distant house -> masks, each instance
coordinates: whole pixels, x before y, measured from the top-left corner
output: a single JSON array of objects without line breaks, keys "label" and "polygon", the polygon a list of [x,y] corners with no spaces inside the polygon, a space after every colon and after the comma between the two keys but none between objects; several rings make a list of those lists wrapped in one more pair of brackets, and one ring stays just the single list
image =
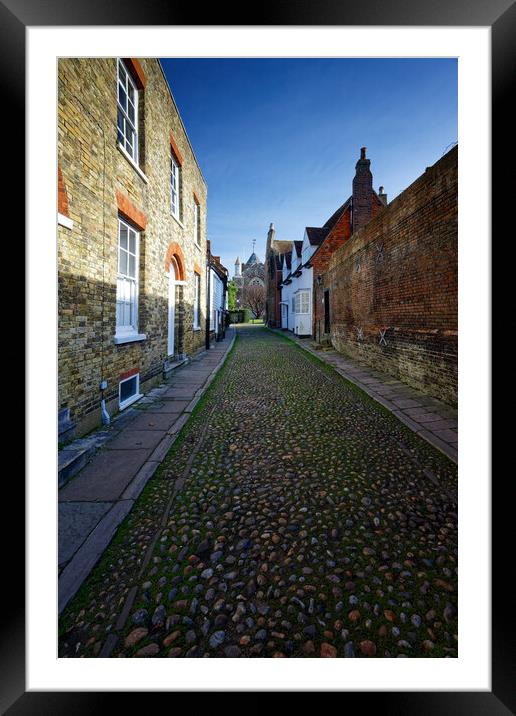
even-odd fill
[{"label": "distant house", "polygon": [[281,327],[282,317],[282,313],[281,303],[282,299],[283,261],[280,257],[287,252],[291,252],[293,243],[292,241],[276,240],[275,235],[275,227],[271,222],[267,236],[266,253],[266,272],[265,276],[266,298],[266,315],[265,319],[266,323],[269,327],[277,328]]},{"label": "distant house", "polygon": [[207,251],[209,271],[209,303],[208,310],[210,339],[219,340],[224,336],[225,330],[225,315],[227,308],[227,294],[228,272],[226,268],[221,264],[219,256],[215,256],[211,254],[211,244],[209,240],[207,242]]},{"label": "distant house", "polygon": [[281,329],[294,331],[293,320],[293,311],[291,295],[292,277],[291,279],[292,256],[292,251],[288,251],[281,255],[282,261],[281,297],[280,303],[281,311]]}]

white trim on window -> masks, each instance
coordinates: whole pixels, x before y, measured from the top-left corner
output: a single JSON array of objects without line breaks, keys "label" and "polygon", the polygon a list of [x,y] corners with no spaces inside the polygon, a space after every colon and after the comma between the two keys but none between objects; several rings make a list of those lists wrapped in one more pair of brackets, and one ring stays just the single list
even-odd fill
[{"label": "white trim on window", "polygon": [[73,220],[72,220],[68,217],[58,212],[57,216],[58,218],[58,224],[59,224],[69,229],[73,229]]},{"label": "white trim on window", "polygon": [[[140,375],[138,373],[123,380],[119,381],[119,409],[122,410],[128,407],[142,397],[139,391]],[[123,401],[121,399],[122,384],[129,382],[130,381],[135,381],[135,392]]]},{"label": "white trim on window", "polygon": [[135,170],[140,177],[146,183],[148,183],[148,178],[138,165],[135,162],[120,143],[121,142],[117,142],[117,147],[118,149],[124,157]]},{"label": "white trim on window", "polygon": [[147,339],[147,334],[141,334],[137,333],[131,334],[129,333],[125,335],[121,334],[116,334],[113,339],[116,345],[120,345],[133,342],[142,341]]},{"label": "white trim on window", "polygon": [[126,339],[141,340],[138,328],[139,259],[139,232],[129,223],[118,217],[117,281],[116,292],[116,328],[115,343],[130,342]]},{"label": "white trim on window", "polygon": [[194,272],[194,296],[193,309],[194,313],[193,320],[193,326],[194,330],[201,330],[200,319],[200,275]]},{"label": "white trim on window", "polygon": [[180,183],[181,179],[180,174],[180,167],[174,156],[174,155],[171,149],[170,160],[170,186],[171,212],[172,216],[178,220],[180,220]]},{"label": "white trim on window", "polygon": [[117,64],[117,129],[118,141],[137,165],[138,162],[138,90],[134,81],[128,69],[123,60],[119,58]]},{"label": "white trim on window", "polygon": [[201,221],[200,210],[200,206],[194,198],[194,243],[199,249],[201,246],[201,226],[200,219]]}]

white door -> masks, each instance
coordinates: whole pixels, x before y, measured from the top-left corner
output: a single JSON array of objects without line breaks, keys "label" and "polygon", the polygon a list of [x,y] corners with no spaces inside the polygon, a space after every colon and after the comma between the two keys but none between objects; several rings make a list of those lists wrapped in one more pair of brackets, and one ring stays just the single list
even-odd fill
[{"label": "white door", "polygon": [[169,283],[168,306],[168,356],[174,355],[175,320],[175,291],[176,287],[175,282],[175,270],[172,262],[169,271]]},{"label": "white door", "polygon": [[281,327],[284,329],[288,328],[288,315],[287,310],[288,312],[288,307],[284,302],[281,307],[282,317]]}]

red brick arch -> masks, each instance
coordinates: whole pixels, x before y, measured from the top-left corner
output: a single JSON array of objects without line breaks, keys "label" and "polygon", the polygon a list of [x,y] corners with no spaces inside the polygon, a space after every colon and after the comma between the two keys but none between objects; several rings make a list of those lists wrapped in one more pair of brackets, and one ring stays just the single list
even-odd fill
[{"label": "red brick arch", "polygon": [[58,212],[64,216],[69,217],[68,197],[65,185],[60,167],[58,165]]},{"label": "red brick arch", "polygon": [[165,261],[165,270],[169,272],[171,263],[173,260],[176,273],[176,280],[184,281],[186,279],[184,254],[181,248],[177,242],[171,242],[168,248]]}]

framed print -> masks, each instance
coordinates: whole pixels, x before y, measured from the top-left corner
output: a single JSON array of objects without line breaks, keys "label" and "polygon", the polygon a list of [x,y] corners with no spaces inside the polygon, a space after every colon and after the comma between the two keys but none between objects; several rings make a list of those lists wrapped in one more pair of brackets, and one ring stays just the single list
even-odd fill
[{"label": "framed print", "polygon": [[[9,512],[14,508],[17,538],[6,541],[9,602],[0,644],[4,669],[0,702],[5,713],[97,713],[111,706],[114,692],[229,692],[340,692],[390,713],[511,714],[515,707],[507,568],[510,518],[503,516],[504,484],[492,483],[490,366],[491,236],[510,204],[512,127],[507,102],[513,74],[516,11],[512,2],[403,4],[280,3],[243,18],[207,11],[200,24],[187,9],[168,9],[160,3],[54,4],[0,0],[5,137],[18,148],[16,168],[26,167],[23,179],[8,183],[14,236],[25,216],[27,297],[27,461],[25,495],[19,479],[10,481]],[[26,182],[26,211],[18,187]]]}]

